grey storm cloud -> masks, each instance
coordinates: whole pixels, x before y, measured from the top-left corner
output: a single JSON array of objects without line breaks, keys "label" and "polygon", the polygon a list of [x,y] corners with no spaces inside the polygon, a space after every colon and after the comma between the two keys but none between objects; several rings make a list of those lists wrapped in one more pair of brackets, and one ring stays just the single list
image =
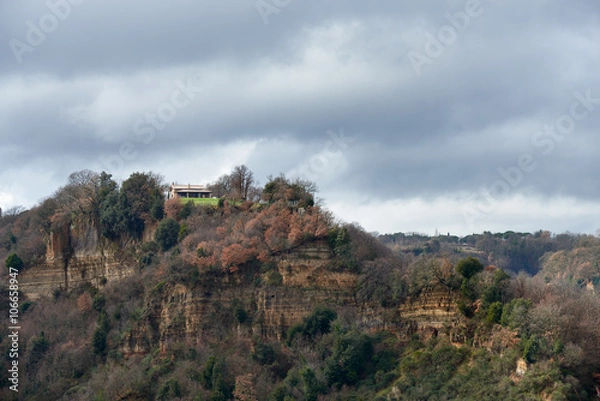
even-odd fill
[{"label": "grey storm cloud", "polygon": [[[304,171],[339,203],[355,187],[375,200],[388,201],[417,197],[431,200],[445,196],[500,191],[497,180],[508,182],[509,196],[523,194],[542,197],[570,196],[585,202],[599,199],[600,189],[597,177],[600,143],[600,78],[596,72],[600,59],[600,5],[596,2],[468,0],[429,1],[339,0],[325,2],[288,0],[190,1],[51,0],[0,3],[0,203],[33,203],[64,182],[70,172],[86,168],[113,170],[122,178],[136,169],[162,171],[169,180],[194,180],[194,172],[176,170],[182,155],[193,159],[204,180],[213,179],[237,163],[248,163],[264,181],[267,174]],[[329,131],[342,129],[353,140],[349,146],[329,151]],[[562,134],[542,129],[566,122],[575,101],[577,110],[587,112]],[[48,183],[44,188],[27,182],[43,170]],[[535,167],[525,172],[518,164],[523,156]]]}]

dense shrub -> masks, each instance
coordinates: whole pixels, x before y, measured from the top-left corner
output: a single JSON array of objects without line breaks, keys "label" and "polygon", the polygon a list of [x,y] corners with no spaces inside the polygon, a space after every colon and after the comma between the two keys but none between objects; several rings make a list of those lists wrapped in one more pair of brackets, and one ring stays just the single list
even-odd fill
[{"label": "dense shrub", "polygon": [[43,331],[39,335],[31,338],[29,346],[28,354],[28,363],[29,367],[34,367],[43,357],[50,347],[50,344],[45,335]]},{"label": "dense shrub", "polygon": [[205,389],[211,391],[209,400],[227,400],[231,398],[234,386],[229,376],[223,359],[211,356],[205,364],[200,376],[201,383]]},{"label": "dense shrub", "polygon": [[483,263],[479,259],[472,257],[468,257],[460,261],[459,261],[456,267],[456,271],[466,279],[470,279],[472,277],[477,273],[483,271],[484,267]]},{"label": "dense shrub", "polygon": [[180,220],[184,220],[191,216],[192,213],[194,209],[194,205],[193,201],[188,201],[183,204],[183,205],[178,213],[178,216],[177,216]]},{"label": "dense shrub", "polygon": [[23,268],[24,264],[23,260],[15,253],[13,253],[7,257],[5,261],[5,264],[7,268],[11,267],[15,269],[20,270]]},{"label": "dense shrub", "polygon": [[103,309],[106,303],[106,297],[102,294],[96,294],[93,299],[92,304],[92,306],[95,310],[100,311]]},{"label": "dense shrub", "polygon": [[532,306],[532,302],[521,298],[517,298],[504,305],[500,322],[502,325],[514,330],[515,329],[526,329],[526,325],[528,320],[528,311]]},{"label": "dense shrub", "polygon": [[233,309],[233,313],[234,317],[239,324],[242,324],[246,322],[248,318],[248,314],[244,307],[238,303],[238,304],[235,305]]},{"label": "dense shrub", "polygon": [[159,389],[157,393],[157,400],[171,400],[175,398],[181,397],[182,393],[180,385],[178,379],[170,379],[163,384]]},{"label": "dense shrub", "polygon": [[110,327],[109,319],[105,311],[102,311],[98,318],[98,322],[96,330],[94,332],[92,339],[92,348],[94,353],[102,357],[106,356],[108,349],[108,345],[107,340]]},{"label": "dense shrub", "polygon": [[475,301],[478,297],[476,282],[473,278],[464,278],[461,285],[460,289],[461,293],[467,300],[471,301]]},{"label": "dense shrub", "polygon": [[261,365],[270,365],[274,363],[276,359],[276,354],[275,350],[272,345],[264,343],[261,339],[255,345],[252,353],[252,357],[255,361]]},{"label": "dense shrub", "polygon": [[492,279],[492,283],[483,290],[482,297],[482,304],[484,308],[488,308],[492,304],[496,302],[505,302],[507,288],[510,280],[510,276],[505,272],[501,269],[497,269],[493,272]]},{"label": "dense shrub", "polygon": [[180,242],[188,235],[189,231],[189,229],[186,223],[182,223],[180,226],[180,227],[178,235],[178,242]]},{"label": "dense shrub", "polygon": [[344,334],[337,337],[333,349],[333,353],[325,362],[324,373],[329,385],[333,385],[340,389],[342,385],[354,385],[362,378],[372,360],[373,352],[373,343],[371,338],[367,335],[352,331]]},{"label": "dense shrub", "polygon": [[179,233],[180,227],[179,223],[175,220],[171,218],[167,218],[160,223],[157,228],[155,235],[155,240],[159,245],[163,251],[168,250],[177,244]]},{"label": "dense shrub", "polygon": [[500,322],[502,315],[503,310],[503,306],[501,302],[495,302],[490,305],[490,306],[488,310],[487,317],[487,322],[491,324],[501,323]]},{"label": "dense shrub", "polygon": [[331,326],[331,322],[337,318],[337,314],[334,310],[324,307],[317,307],[311,315],[303,318],[303,322],[290,328],[287,335],[287,339],[288,343],[291,343],[297,335],[298,335],[306,339],[313,339],[319,335],[329,333]]}]

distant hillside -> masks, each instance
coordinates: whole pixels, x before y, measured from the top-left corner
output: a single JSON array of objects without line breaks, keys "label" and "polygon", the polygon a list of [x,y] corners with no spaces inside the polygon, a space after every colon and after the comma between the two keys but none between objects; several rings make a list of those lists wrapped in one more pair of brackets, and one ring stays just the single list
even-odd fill
[{"label": "distant hillside", "polygon": [[597,287],[600,283],[600,246],[594,241],[588,244],[581,244],[588,246],[583,246],[570,250],[561,251],[547,254],[542,258],[542,269],[539,274],[543,277],[546,282],[558,282],[565,281],[582,286],[590,286]]},{"label": "distant hillside", "polygon": [[458,258],[468,256],[476,256],[480,258],[487,264],[496,266],[517,273],[522,271],[534,275],[541,269],[541,259],[545,254],[560,251],[569,251],[584,246],[588,247],[594,245],[600,246],[600,239],[590,235],[573,234],[569,233],[555,234],[541,230],[532,234],[509,231],[502,233],[495,233],[487,232],[460,237],[451,235],[442,235],[431,237],[425,235],[400,233],[380,235],[379,239],[397,254],[406,256],[433,255],[443,255]]}]

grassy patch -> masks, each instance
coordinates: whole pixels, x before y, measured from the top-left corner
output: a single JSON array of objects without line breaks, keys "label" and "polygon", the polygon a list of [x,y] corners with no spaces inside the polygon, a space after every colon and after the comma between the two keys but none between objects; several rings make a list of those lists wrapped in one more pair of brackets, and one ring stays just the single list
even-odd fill
[{"label": "grassy patch", "polygon": [[[192,202],[195,205],[207,206],[211,206],[218,207],[219,202],[219,198],[179,198],[182,203]],[[240,200],[233,200],[227,199],[228,203],[234,205],[240,205],[244,202]]]},{"label": "grassy patch", "polygon": [[195,205],[210,206],[218,206],[218,203],[219,199],[217,198],[180,198],[181,202],[184,203],[191,202]]}]

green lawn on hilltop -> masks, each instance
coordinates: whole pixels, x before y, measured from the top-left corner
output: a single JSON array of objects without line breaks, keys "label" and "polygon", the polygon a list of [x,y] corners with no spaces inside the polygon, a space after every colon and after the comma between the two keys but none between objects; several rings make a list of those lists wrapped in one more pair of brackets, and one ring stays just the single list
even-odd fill
[{"label": "green lawn on hilltop", "polygon": [[[192,202],[195,205],[208,206],[212,206],[217,207],[219,202],[219,198],[179,198],[182,203]],[[227,199],[227,202],[232,205],[239,205],[244,202],[241,200],[235,200]]]},{"label": "green lawn on hilltop", "polygon": [[181,202],[184,203],[191,202],[195,205],[212,206],[218,206],[219,198],[180,198]]}]

